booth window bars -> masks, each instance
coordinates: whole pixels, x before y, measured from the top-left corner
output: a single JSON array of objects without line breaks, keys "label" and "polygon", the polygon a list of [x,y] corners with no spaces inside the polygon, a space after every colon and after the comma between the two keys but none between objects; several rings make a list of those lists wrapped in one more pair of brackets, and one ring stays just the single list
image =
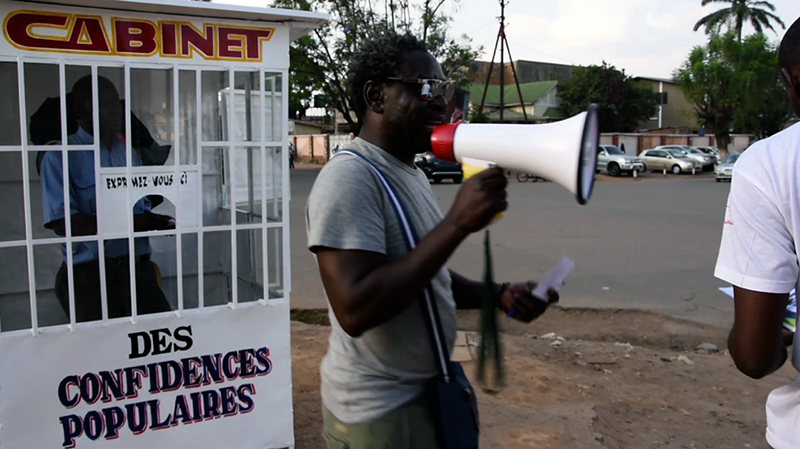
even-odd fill
[{"label": "booth window bars", "polygon": [[[288,78],[285,70],[271,71],[261,67],[205,65],[190,60],[185,63],[124,63],[0,56],[0,211],[0,331],[38,331],[42,327],[67,325],[74,329],[86,318],[84,301],[75,294],[86,288],[84,274],[87,258],[106,262],[96,264],[100,302],[97,320],[126,319],[133,321],[152,310],[137,299],[137,289],[153,288],[140,280],[152,270],[173,314],[214,306],[236,307],[243,303],[287,299],[289,280],[288,249],[288,160],[284,113],[287,109]],[[122,163],[107,154],[104,109],[106,80],[112,83],[120,99],[121,121],[114,145],[122,145],[116,156],[125,155]],[[152,212],[175,218],[175,229],[138,231],[136,215],[147,201]],[[48,217],[68,217],[87,208],[96,210],[96,231],[87,233],[75,218],[63,220],[63,236],[45,226]],[[91,121],[71,90],[76,82],[84,77],[91,77]],[[58,302],[57,278],[64,275],[69,286],[66,300]],[[53,183],[53,172],[64,177]],[[118,302],[124,291],[124,307]]]}]

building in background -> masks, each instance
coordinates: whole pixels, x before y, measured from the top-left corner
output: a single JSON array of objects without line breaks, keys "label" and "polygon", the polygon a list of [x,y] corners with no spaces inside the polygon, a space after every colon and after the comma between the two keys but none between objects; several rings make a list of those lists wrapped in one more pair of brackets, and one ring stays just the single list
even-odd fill
[{"label": "building in background", "polygon": [[304,120],[289,120],[289,135],[306,135],[323,134],[323,130],[326,126],[319,122]]},{"label": "building in background", "polygon": [[[559,101],[557,95],[557,81],[545,81],[520,84],[518,89],[512,78],[504,87],[503,110],[503,123],[525,123],[524,108],[528,123],[544,123],[560,120],[566,117],[563,110],[559,108]],[[474,113],[482,102],[484,106],[482,113],[484,120],[494,123],[500,123],[500,86],[490,84],[487,89],[484,84],[473,83],[470,87],[470,99],[471,109]]]},{"label": "building in background", "polygon": [[[521,60],[504,63],[501,70],[500,64],[495,63],[489,75],[491,63],[484,61],[475,61],[476,69],[472,84],[468,87],[470,93],[469,97],[471,121],[487,121],[493,123],[500,123],[500,94],[501,72],[504,78],[503,101],[503,123],[525,123],[525,111],[528,123],[542,123],[560,120],[567,117],[559,107],[560,103],[557,94],[558,81],[571,77],[573,67],[568,65]],[[483,100],[484,106],[481,118],[474,115]],[[520,85],[518,91],[514,77],[515,71]],[[486,87],[486,78],[490,75],[488,91]],[[485,90],[487,96],[483,99]],[[523,94],[521,99],[519,90]]]},{"label": "building in background", "polygon": [[[522,108],[529,114],[529,123],[542,123],[567,118],[561,109],[558,97],[558,83],[571,77],[575,66],[543,62],[518,60],[504,64],[502,68],[505,84],[503,122],[514,123],[524,123]],[[685,98],[678,84],[671,80],[647,77],[633,77],[634,82],[640,86],[662,94],[662,101],[653,117],[639,124],[639,130],[646,131],[665,129],[676,129],[686,133],[696,133],[699,128],[690,103]],[[484,118],[491,122],[499,122],[499,90],[501,67],[496,62],[489,77],[489,88],[484,106]],[[476,61],[476,72],[470,89],[470,104],[476,109],[480,105],[490,66],[490,62]],[[514,81],[514,71],[516,71],[523,97],[521,102]]]},{"label": "building in background", "polygon": [[[544,81],[560,81],[571,77],[574,67],[570,65],[533,61],[518,60],[513,62],[508,62],[504,64],[504,76],[506,84],[513,83],[513,70],[516,70],[520,84]],[[482,61],[476,61],[476,72],[473,81],[474,83],[485,84],[487,75],[489,70],[490,62]],[[490,84],[500,85],[500,77],[499,64],[495,63],[491,75]]]},{"label": "building in background", "polygon": [[642,130],[678,129],[686,133],[696,133],[699,128],[691,105],[686,99],[679,85],[674,80],[645,77],[635,77],[634,82],[641,87],[645,87],[661,94],[662,100],[654,116],[647,120],[640,123],[638,128]]}]

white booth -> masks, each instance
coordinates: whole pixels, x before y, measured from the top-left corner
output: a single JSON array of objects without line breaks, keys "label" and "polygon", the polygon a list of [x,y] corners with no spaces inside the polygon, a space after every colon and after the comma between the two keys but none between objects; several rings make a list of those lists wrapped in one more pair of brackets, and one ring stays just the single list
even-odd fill
[{"label": "white booth", "polygon": [[0,0],[4,36],[0,41],[0,373],[0,448],[16,449],[67,447],[160,448],[279,448],[294,447],[289,316],[290,257],[289,253],[288,76],[290,42],[326,22],[327,15],[308,12],[228,6],[184,0]]}]

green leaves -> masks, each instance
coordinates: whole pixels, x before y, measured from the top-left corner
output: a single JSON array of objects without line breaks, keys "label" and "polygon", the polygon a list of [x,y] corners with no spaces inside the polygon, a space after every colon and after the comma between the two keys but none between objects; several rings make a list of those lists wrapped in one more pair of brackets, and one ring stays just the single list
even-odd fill
[{"label": "green leaves", "polygon": [[354,132],[358,131],[362,118],[356,115],[354,99],[350,97],[346,84],[351,57],[360,44],[387,30],[396,30],[411,33],[424,40],[432,53],[440,62],[446,75],[452,77],[460,87],[468,85],[473,69],[473,63],[482,49],[472,47],[470,39],[466,36],[455,38],[449,35],[449,25],[452,19],[443,12],[443,4],[456,3],[460,0],[420,0],[413,2],[405,0],[274,0],[271,6],[325,12],[331,15],[331,22],[310,35],[293,43],[290,52],[290,113],[292,117],[305,110],[313,93],[321,91],[330,101],[329,108],[334,108],[342,113]]},{"label": "green leaves", "polygon": [[598,104],[598,115],[601,132],[630,132],[635,130],[640,122],[652,116],[655,112],[660,100],[659,95],[651,90],[637,86],[628,75],[604,62],[602,66],[575,67],[571,78],[560,82],[558,88],[558,95],[562,101],[561,106],[569,117],[584,111],[589,104],[594,103]]},{"label": "green leaves", "polygon": [[776,9],[770,2],[759,0],[702,0],[701,5],[705,6],[710,3],[729,3],[730,7],[724,8],[714,12],[700,19],[694,26],[694,32],[704,26],[706,34],[713,36],[720,35],[723,26],[727,26],[729,31],[734,30],[737,38],[741,43],[743,25],[749,22],[757,33],[762,33],[765,28],[774,32],[773,21],[785,29],[785,25],[781,19],[773,13]]},{"label": "green leaves", "polygon": [[686,61],[674,74],[686,98],[693,106],[699,122],[705,125],[715,133],[719,148],[725,152],[731,131],[754,134],[761,138],[775,133],[783,128],[791,113],[787,97],[780,86],[776,47],[762,34],[749,35],[742,43],[737,40],[735,32],[712,38],[706,46],[694,48]]}]

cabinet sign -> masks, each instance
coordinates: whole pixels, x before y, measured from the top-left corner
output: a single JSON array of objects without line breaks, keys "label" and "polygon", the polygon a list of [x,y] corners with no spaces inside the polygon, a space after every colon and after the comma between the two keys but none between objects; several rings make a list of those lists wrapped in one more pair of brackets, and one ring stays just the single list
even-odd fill
[{"label": "cabinet sign", "polygon": [[31,53],[41,52],[75,54],[91,56],[138,59],[143,58],[190,59],[247,63],[262,63],[267,58],[286,59],[286,55],[276,49],[288,43],[288,34],[284,27],[270,26],[246,26],[241,24],[217,22],[202,22],[172,18],[165,20],[154,20],[134,15],[115,15],[89,10],[78,12],[50,8],[46,10],[10,9],[6,6],[2,13],[4,38],[2,53]]}]

